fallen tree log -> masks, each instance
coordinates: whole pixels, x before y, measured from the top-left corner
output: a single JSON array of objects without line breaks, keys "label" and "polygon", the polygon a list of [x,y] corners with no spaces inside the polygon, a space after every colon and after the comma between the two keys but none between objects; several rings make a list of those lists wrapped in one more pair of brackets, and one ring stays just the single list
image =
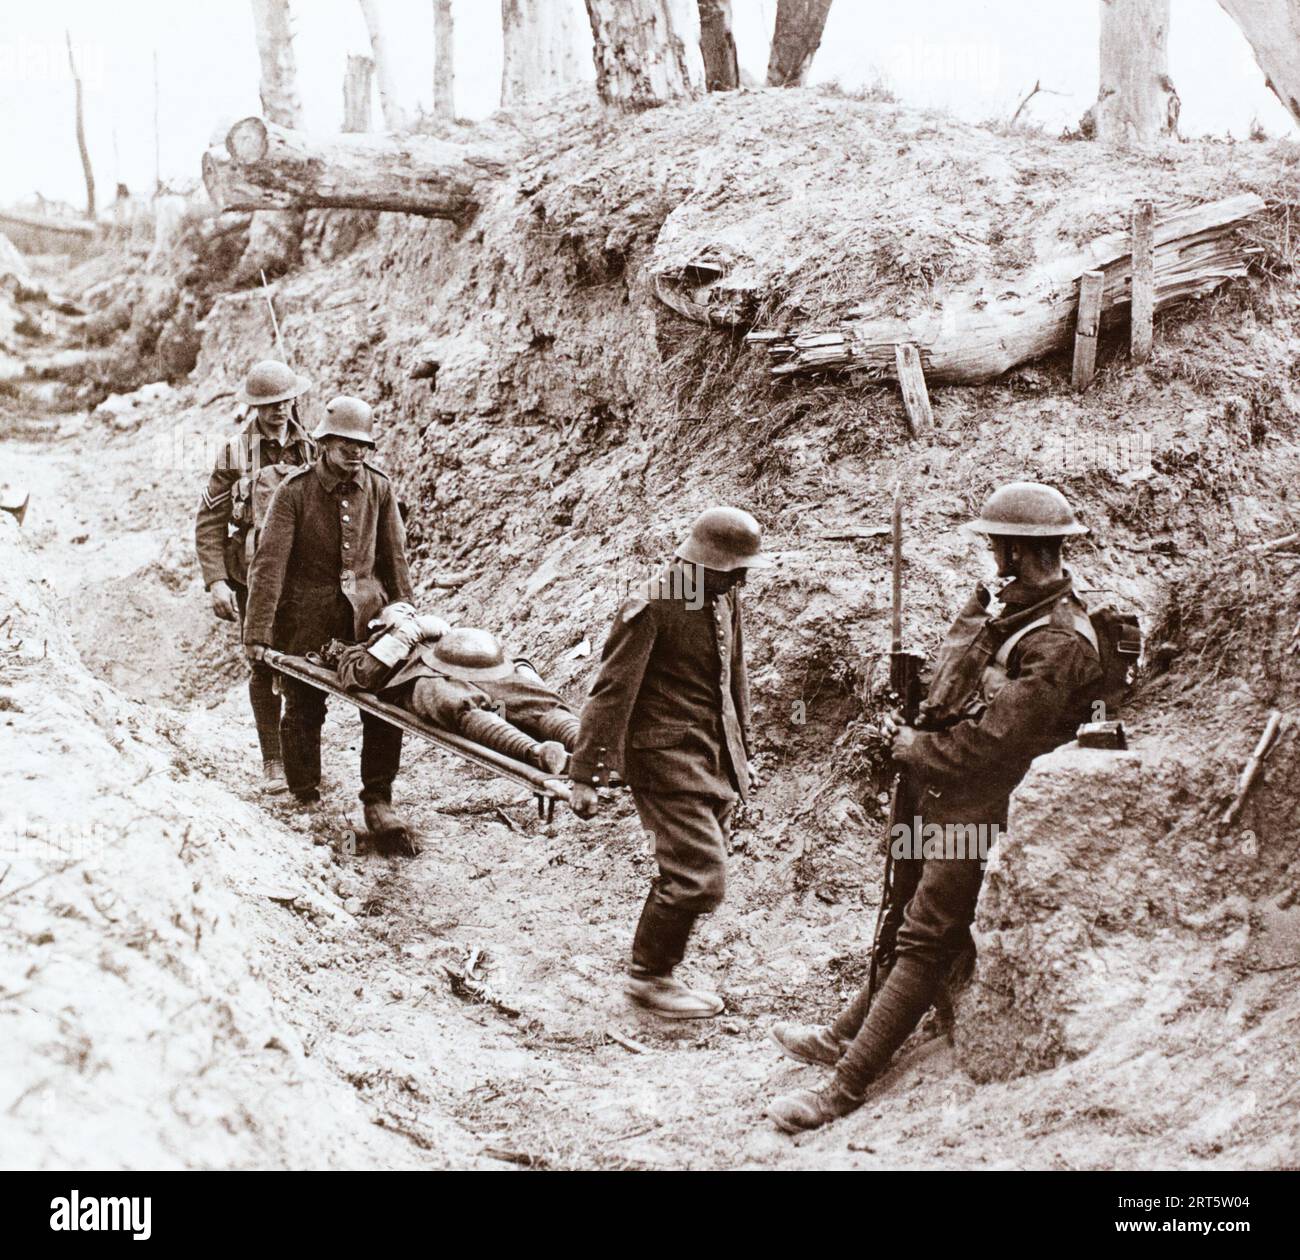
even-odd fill
[{"label": "fallen tree log", "polygon": [[253,116],[233,124],[223,145],[210,148],[203,157],[203,179],[210,197],[220,210],[297,210],[333,208],[393,211],[464,222],[474,214],[488,185],[502,177],[509,167],[506,153],[495,149],[460,145],[421,135],[351,135],[316,139]]},{"label": "fallen tree log", "polygon": [[[910,319],[869,319],[852,310],[836,331],[753,331],[746,338],[747,343],[767,349],[774,375],[850,369],[878,379],[896,376],[895,347],[912,342],[919,348],[926,379],[970,383],[991,379],[1017,366],[1069,345],[1073,334],[1080,276],[1093,269],[1104,272],[1100,322],[1113,324],[1130,301],[1131,241],[1127,230],[1095,239],[1083,250],[1036,267],[996,294],[956,294],[940,307]],[[1262,198],[1248,193],[1164,215],[1155,225],[1155,308],[1206,294],[1229,280],[1244,277],[1252,250],[1239,241],[1235,230],[1265,207]]]}]

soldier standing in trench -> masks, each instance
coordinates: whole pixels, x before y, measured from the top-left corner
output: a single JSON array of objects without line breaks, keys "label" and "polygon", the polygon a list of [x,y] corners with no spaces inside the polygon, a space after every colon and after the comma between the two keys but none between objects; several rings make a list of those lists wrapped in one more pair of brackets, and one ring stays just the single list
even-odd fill
[{"label": "soldier standing in trench", "polygon": [[604,646],[601,667],[585,705],[571,767],[573,809],[582,818],[592,817],[598,807],[595,786],[607,781],[609,768],[618,769],[630,788],[643,828],[653,835],[659,875],[653,882],[636,928],[625,993],[634,1003],[665,1018],[708,1018],[724,1008],[719,995],[692,989],[673,975],[697,916],[715,909],[724,897],[727,842],[735,803],[756,786],[739,588],[750,568],[765,566],[759,527],[749,512],[718,506],[699,515],[672,563],[620,606]]},{"label": "soldier standing in trench", "polygon": [[[236,397],[239,402],[253,408],[255,413],[217,458],[196,515],[195,538],[197,556],[215,615],[224,620],[241,622],[247,610],[250,543],[254,542],[250,487],[262,469],[280,465],[309,465],[315,457],[315,445],[299,424],[292,404],[311,384],[279,361],[267,360],[253,366]],[[280,736],[281,698],[274,688],[274,672],[256,660],[251,665],[248,690],[262,757],[264,778],[268,788],[285,790]]]},{"label": "soldier standing in trench", "polygon": [[[924,823],[1005,826],[1010,795],[1036,757],[1071,739],[1103,691],[1103,675],[1097,635],[1060,559],[1064,538],[1086,532],[1063,495],[1050,486],[1024,482],[1002,486],[986,500],[979,519],[966,528],[986,536],[1000,577],[1012,579],[998,592],[999,610],[992,612],[990,592],[981,584],[953,623],[938,656],[917,728],[886,720],[894,758],[903,768]],[[970,944],[970,928],[983,873],[981,856],[918,857],[919,837],[911,836],[913,880],[897,923],[892,965],[873,1001],[866,990],[828,1027],[777,1024],[772,1035],[784,1051],[801,1061],[833,1067],[835,1074],[822,1089],[798,1091],[772,1101],[766,1112],[787,1133],[816,1129],[860,1107],[870,1082],[879,1075],[937,997],[953,960]]]},{"label": "soldier standing in trench", "polygon": [[[405,554],[405,534],[395,494],[386,475],[364,458],[374,446],[371,406],[359,399],[340,395],[327,405],[325,418],[312,435],[321,445],[316,463],[291,475],[276,491],[251,570],[243,643],[251,660],[261,660],[267,646],[297,656],[319,648],[328,640],[365,641],[371,622],[387,604],[414,599]],[[285,707],[281,728],[287,784],[299,804],[313,809],[320,800],[321,732],[326,710],[326,693],[286,676],[282,679]],[[402,730],[364,711],[361,756],[362,797],[367,829],[376,834],[406,833],[391,806],[392,785],[400,764]],[[407,834],[408,853],[418,852]]]}]

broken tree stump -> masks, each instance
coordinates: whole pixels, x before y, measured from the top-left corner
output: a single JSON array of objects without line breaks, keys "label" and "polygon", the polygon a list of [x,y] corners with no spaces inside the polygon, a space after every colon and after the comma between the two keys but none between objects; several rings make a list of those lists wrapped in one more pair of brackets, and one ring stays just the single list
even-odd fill
[{"label": "broken tree stump", "polygon": [[933,417],[920,356],[915,345],[899,343],[895,348],[896,369],[909,426],[914,437],[925,437],[933,431]]},{"label": "broken tree stump", "polygon": [[1086,271],[1080,279],[1078,311],[1076,325],[1072,379],[1073,388],[1077,391],[1083,391],[1091,382],[1095,369],[1096,349],[1105,276],[1101,270]]},{"label": "broken tree stump", "polygon": [[[1074,330],[1079,277],[1087,270],[1101,270],[1104,275],[1100,325],[1118,320],[1129,303],[1133,243],[1128,229],[1097,238],[1082,250],[1046,262],[1003,284],[994,277],[979,289],[954,292],[942,305],[910,318],[869,318],[852,310],[836,329],[761,330],[748,334],[747,343],[765,347],[775,376],[830,370],[853,370],[877,380],[896,376],[895,345],[908,342],[917,346],[927,380],[972,383],[990,380],[1019,365],[1070,345]],[[1208,294],[1229,280],[1245,277],[1253,249],[1238,239],[1236,230],[1266,207],[1262,197],[1246,193],[1168,214],[1154,224],[1154,308]],[[704,287],[697,285],[676,309],[689,316],[697,310],[708,310],[711,322],[722,322]],[[668,276],[653,276],[657,295],[674,282]],[[725,273],[715,283],[726,286]]]},{"label": "broken tree stump", "polygon": [[1144,198],[1134,203],[1131,224],[1132,251],[1131,275],[1130,338],[1131,357],[1134,362],[1145,363],[1150,357],[1153,340],[1153,319],[1155,303],[1155,260],[1153,235],[1154,209],[1152,201]]},{"label": "broken tree stump", "polygon": [[403,212],[458,221],[472,217],[489,186],[508,172],[508,154],[495,148],[454,144],[423,135],[349,135],[345,137],[311,137],[253,116],[233,124],[223,145],[210,148],[203,157],[203,179],[209,194],[220,210],[304,210],[314,208],[337,208]]}]

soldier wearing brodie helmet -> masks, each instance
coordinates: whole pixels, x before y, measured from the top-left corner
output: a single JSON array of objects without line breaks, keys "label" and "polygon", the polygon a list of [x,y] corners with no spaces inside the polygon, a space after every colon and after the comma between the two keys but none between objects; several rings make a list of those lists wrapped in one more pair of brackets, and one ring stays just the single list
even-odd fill
[{"label": "soldier wearing brodie helmet", "polygon": [[[311,384],[280,361],[266,360],[251,368],[237,396],[239,402],[253,409],[254,415],[219,454],[196,514],[195,539],[197,555],[215,615],[224,620],[241,621],[247,608],[249,564],[270,498],[280,480],[294,467],[310,464],[315,454],[314,443],[299,425],[294,402]],[[273,671],[258,661],[251,665],[249,693],[268,786],[284,789],[279,729],[281,701],[273,686]]]},{"label": "soldier wearing brodie helmet", "polygon": [[[986,500],[979,518],[966,528],[986,537],[1000,577],[1009,579],[994,598],[981,583],[953,623],[939,652],[915,728],[887,718],[885,728],[911,798],[907,816],[942,825],[1005,826],[1010,795],[1036,757],[1071,739],[1103,691],[1102,643],[1060,560],[1063,540],[1086,532],[1062,494],[1047,485],[1020,482],[1002,486]],[[854,1110],[940,992],[953,963],[971,946],[969,931],[982,878],[981,856],[917,856],[914,845],[905,861],[895,860],[892,905],[878,939],[875,956],[885,980],[877,993],[865,990],[829,1027],[777,1024],[772,1036],[793,1058],[834,1068],[835,1075],[821,1090],[801,1090],[771,1102],[767,1114],[786,1132],[815,1129]]]},{"label": "soldier wearing brodie helmet", "polygon": [[771,563],[761,552],[759,525],[748,512],[721,506],[702,513],[667,567],[621,605],[605,643],[600,670],[583,711],[571,767],[573,809],[582,818],[597,811],[596,785],[606,781],[609,769],[618,769],[631,791],[643,827],[653,835],[659,874],[651,887],[636,929],[625,993],[633,1002],[665,1018],[697,1018],[718,1015],[724,1003],[716,994],[694,990],[673,976],[696,918],[723,900],[727,841],[735,803],[756,786],[739,588],[749,569]]}]

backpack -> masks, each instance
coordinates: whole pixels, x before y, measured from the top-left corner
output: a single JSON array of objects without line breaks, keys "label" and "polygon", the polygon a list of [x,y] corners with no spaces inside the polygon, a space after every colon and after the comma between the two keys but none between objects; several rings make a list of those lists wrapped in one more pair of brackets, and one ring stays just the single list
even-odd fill
[{"label": "backpack", "polygon": [[[1108,602],[1094,609],[1084,608],[1075,612],[1075,630],[1097,651],[1102,671],[1102,683],[1094,702],[1092,722],[1116,721],[1131,689],[1142,646],[1140,627],[1136,614],[1121,612]],[[1004,676],[1012,648],[1031,630],[1049,624],[1052,617],[1048,614],[1020,628],[1001,643],[992,664]]]},{"label": "backpack", "polygon": [[255,472],[239,478],[232,491],[231,522],[244,533],[245,559],[251,564],[274,495],[280,484],[292,474],[303,470],[303,465],[282,462],[263,466]]}]

